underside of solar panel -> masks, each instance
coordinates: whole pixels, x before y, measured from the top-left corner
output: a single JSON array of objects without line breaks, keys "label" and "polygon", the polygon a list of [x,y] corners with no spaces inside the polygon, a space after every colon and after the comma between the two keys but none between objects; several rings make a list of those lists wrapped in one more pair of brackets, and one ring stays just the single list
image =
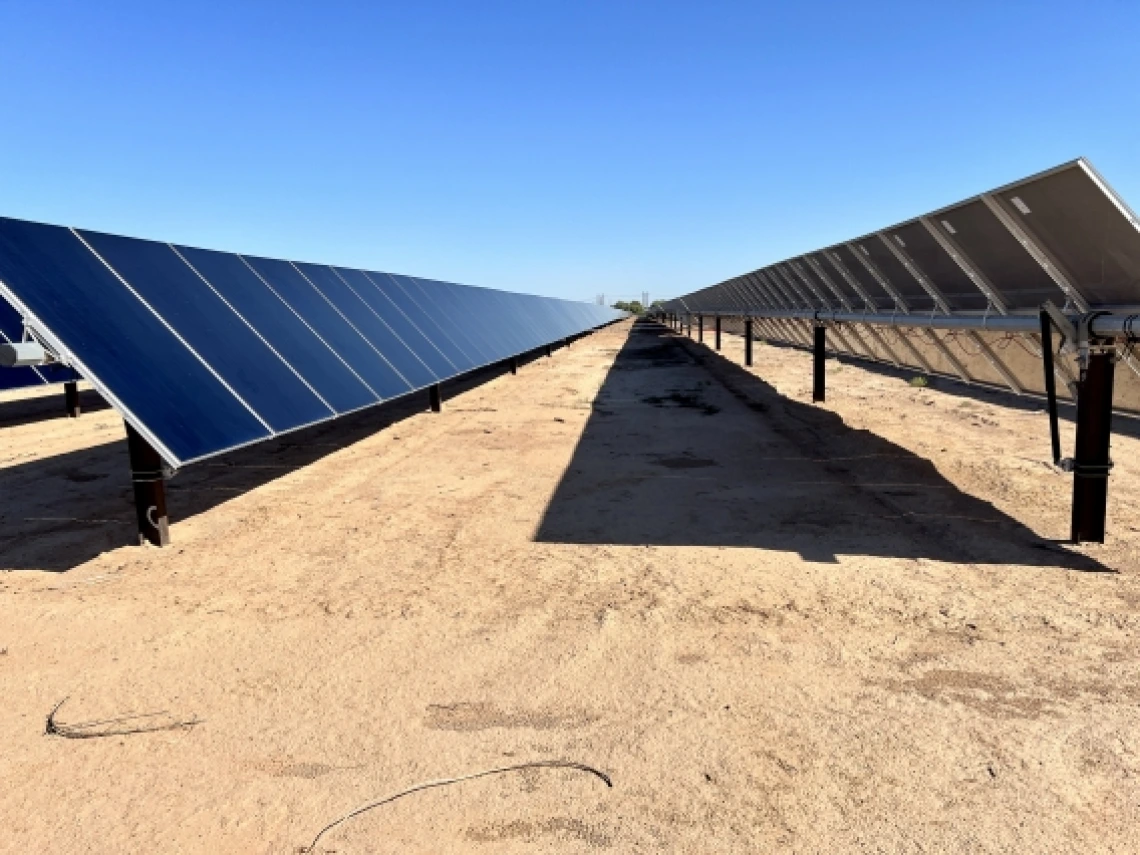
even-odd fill
[{"label": "underside of solar panel", "polygon": [[[1140,413],[1140,364],[1132,350],[1140,331],[1140,220],[1087,161],[1080,159],[904,222],[762,267],[668,302],[662,312],[676,327],[702,331],[706,317],[713,319],[718,335],[725,326],[755,337],[815,351],[817,398],[822,398],[824,352],[880,361],[974,383],[1004,386],[1017,394],[1039,393],[1049,401],[1055,462],[1075,472],[1073,540],[1103,540],[1104,500],[1109,469],[1109,426],[1115,398],[1117,408]],[[1055,400],[1060,396],[1078,402],[1077,452],[1072,459],[1060,457]],[[1122,383],[1114,382],[1116,363],[1126,366]]]}]

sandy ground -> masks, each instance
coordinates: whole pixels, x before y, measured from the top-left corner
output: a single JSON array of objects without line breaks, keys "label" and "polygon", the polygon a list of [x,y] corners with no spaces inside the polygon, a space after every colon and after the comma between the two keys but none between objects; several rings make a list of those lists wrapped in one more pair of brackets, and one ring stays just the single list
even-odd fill
[{"label": "sandy ground", "polygon": [[[181,473],[170,485],[174,547],[164,550],[125,545],[134,533],[121,423],[107,408],[68,421],[55,397],[0,403],[0,556],[0,754],[0,852],[297,853],[325,824],[360,804],[422,781],[533,759],[563,758],[591,764],[613,776],[613,790],[581,773],[543,769],[421,792],[347,822],[320,841],[323,852],[630,852],[963,853],[1136,852],[1140,810],[1140,546],[1139,431],[1129,422],[1115,441],[1109,545],[1066,549],[1069,479],[1053,471],[1041,405],[945,382],[914,389],[904,376],[831,362],[827,405],[811,406],[808,355],[758,344],[753,369],[741,369],[742,341],[729,335],[723,352],[621,324],[477,387],[453,391],[441,416],[391,408]],[[45,716],[63,697],[62,724],[162,711],[202,722],[187,729],[81,740],[44,735]]]}]

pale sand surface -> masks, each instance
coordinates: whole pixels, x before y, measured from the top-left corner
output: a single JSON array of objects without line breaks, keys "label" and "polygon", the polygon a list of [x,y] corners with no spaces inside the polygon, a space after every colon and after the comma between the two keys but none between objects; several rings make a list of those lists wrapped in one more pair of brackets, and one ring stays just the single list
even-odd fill
[{"label": "pale sand surface", "polygon": [[[942,381],[922,390],[889,373],[829,362],[829,401],[810,405],[810,357],[796,350],[758,345],[752,371],[741,369],[742,341],[728,335],[723,354],[621,325],[448,399],[443,415],[374,413],[180,474],[170,485],[174,546],[166,550],[127,546],[133,527],[121,421],[107,408],[68,421],[56,400],[0,403],[0,568],[0,667],[0,851],[28,853],[292,853],[351,807],[422,781],[530,759],[565,758],[595,765],[613,776],[613,790],[580,773],[538,770],[419,793],[350,821],[321,840],[324,852],[631,852],[962,853],[1137,852],[1140,823],[1140,441],[1117,436],[1107,547],[1054,548],[1067,534],[1070,480],[1051,469],[1042,407]],[[204,720],[192,729],[79,741],[43,735],[45,715],[65,695],[64,723],[161,710]]]}]

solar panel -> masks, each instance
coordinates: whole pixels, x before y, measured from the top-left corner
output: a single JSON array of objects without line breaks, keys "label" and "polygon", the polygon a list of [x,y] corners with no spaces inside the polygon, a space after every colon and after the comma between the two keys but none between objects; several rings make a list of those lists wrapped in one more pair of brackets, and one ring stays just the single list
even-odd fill
[{"label": "solar panel", "polygon": [[444,380],[601,326],[623,315],[608,308],[386,273],[213,251],[11,219],[0,219],[0,292],[17,310],[15,318],[5,315],[5,333],[27,324],[57,356],[88,379],[170,466],[175,468],[439,384]]},{"label": "solar panel", "polygon": [[[1115,390],[1124,407],[1140,411],[1140,364],[1132,354],[1140,312],[1140,220],[1086,160],[1081,159],[870,234],[802,255],[691,293],[664,306],[676,326],[696,315],[749,318],[754,332],[791,345],[813,347],[820,361],[823,341],[834,351],[1008,388],[1019,395],[1028,391],[1078,399],[1078,436],[1082,412],[1113,405],[1113,366],[1118,360],[1130,369]],[[1078,485],[1107,477],[1107,463],[1078,457],[1072,461]],[[1048,353],[1046,375],[1044,342],[1052,328],[1064,334],[1064,351]],[[1107,420],[1091,417],[1089,430],[1104,433],[1096,455],[1107,461]],[[1074,528],[1074,540],[1088,531],[1098,540],[1097,525],[1089,519]]]}]

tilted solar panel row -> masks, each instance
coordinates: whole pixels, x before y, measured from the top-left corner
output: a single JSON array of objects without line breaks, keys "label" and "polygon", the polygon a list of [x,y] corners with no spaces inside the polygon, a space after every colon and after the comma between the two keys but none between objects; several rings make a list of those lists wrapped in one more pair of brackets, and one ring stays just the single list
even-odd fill
[{"label": "tilted solar panel row", "polygon": [[908,315],[1035,314],[1046,300],[1070,305],[1073,311],[1140,307],[1140,220],[1086,159],[1080,159],[889,227],[769,265],[687,295],[667,306],[671,312],[729,312],[745,310],[755,314],[834,312]]},{"label": "tilted solar panel row", "polygon": [[220,252],[0,217],[0,290],[44,344],[91,382],[172,467],[178,467],[386,401],[609,323],[623,314],[601,306],[479,288],[402,275]]},{"label": "tilted solar panel row", "polygon": [[[1140,377],[1140,219],[1085,159],[1079,159],[904,222],[747,272],[666,303],[661,313],[678,329],[695,327],[700,340],[705,316],[713,316],[717,348],[724,318],[741,318],[746,339],[745,364],[749,364],[753,334],[813,350],[813,400],[823,401],[829,337],[834,351],[958,377],[966,382],[1003,383],[1017,395],[1041,387],[1046,399],[1054,464],[1074,474],[1072,541],[1104,542],[1116,365],[1126,365],[1133,377]],[[1062,457],[1057,398],[1059,385],[1077,400],[1077,448],[1072,458]],[[1000,352],[1016,341],[1018,349],[1004,355]]]}]

